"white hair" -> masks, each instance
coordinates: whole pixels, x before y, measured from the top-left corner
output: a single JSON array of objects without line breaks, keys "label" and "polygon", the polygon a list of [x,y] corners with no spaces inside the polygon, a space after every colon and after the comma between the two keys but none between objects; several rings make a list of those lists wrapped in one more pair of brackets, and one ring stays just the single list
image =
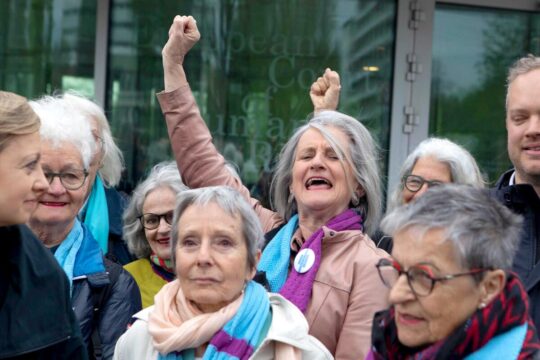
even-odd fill
[{"label": "white hair", "polygon": [[72,107],[67,105],[61,97],[45,96],[37,100],[29,102],[35,112],[39,117],[41,121],[40,133],[42,140],[48,141],[53,148],[60,147],[66,143],[72,144],[79,152],[81,156],[85,170],[89,168],[96,146],[89,124],[81,113]]},{"label": "white hair", "polygon": [[102,166],[98,171],[106,186],[115,186],[119,183],[124,165],[123,154],[113,139],[108,121],[102,108],[90,100],[73,92],[69,92],[63,95],[63,99],[67,104],[83,114],[85,119],[90,123],[94,119],[98,125],[99,135],[103,140],[103,153]]},{"label": "white hair", "polygon": [[406,159],[400,171],[400,182],[392,194],[390,200],[390,210],[403,204],[402,192],[404,186],[403,179],[405,175],[410,175],[417,161],[421,158],[428,157],[432,157],[436,160],[448,166],[451,176],[452,183],[469,185],[478,188],[485,188],[485,182],[474,158],[465,148],[447,139],[434,137],[423,140]]},{"label": "white hair", "polygon": [[419,232],[419,240],[427,231],[439,229],[444,232],[444,238],[452,243],[460,265],[470,268],[505,269],[510,268],[520,240],[520,234],[523,218],[510,210],[496,200],[490,197],[487,191],[465,185],[445,184],[430,189],[416,201],[393,210],[382,220],[381,227],[384,232],[392,236],[402,231],[414,230]]}]

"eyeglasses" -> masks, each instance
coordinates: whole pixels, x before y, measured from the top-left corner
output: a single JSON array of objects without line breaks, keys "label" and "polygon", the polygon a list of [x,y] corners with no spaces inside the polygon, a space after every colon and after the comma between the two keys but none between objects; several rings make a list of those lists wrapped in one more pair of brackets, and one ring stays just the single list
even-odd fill
[{"label": "eyeglasses", "polygon": [[88,172],[85,170],[72,170],[64,172],[56,173],[52,172],[44,171],[44,175],[50,185],[53,182],[55,177],[59,178],[61,183],[65,189],[70,190],[77,190],[83,186],[88,175]]},{"label": "eyeglasses", "polygon": [[138,217],[143,227],[148,230],[153,230],[158,228],[162,218],[163,218],[168,225],[172,225],[174,213],[172,210],[163,214],[159,214],[147,213],[142,215]]},{"label": "eyeglasses", "polygon": [[443,182],[435,180],[431,181],[427,180],[420,176],[414,175],[405,175],[402,179],[402,181],[404,185],[409,191],[414,192],[418,192],[423,186],[425,182],[428,186],[428,188],[431,187],[438,186],[443,184]]},{"label": "eyeglasses", "polygon": [[388,259],[381,259],[376,265],[378,273],[384,285],[391,289],[394,286],[401,275],[406,275],[409,286],[417,298],[427,296],[432,292],[436,282],[450,280],[458,277],[476,274],[489,270],[487,269],[473,269],[468,272],[454,274],[450,274],[439,277],[435,277],[429,267],[421,265],[416,265],[411,267],[405,271],[397,261]]}]

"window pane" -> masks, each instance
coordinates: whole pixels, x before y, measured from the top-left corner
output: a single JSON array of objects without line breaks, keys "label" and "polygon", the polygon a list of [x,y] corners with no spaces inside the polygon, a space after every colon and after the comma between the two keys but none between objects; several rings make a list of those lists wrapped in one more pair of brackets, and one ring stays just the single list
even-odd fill
[{"label": "window pane", "polygon": [[[163,118],[154,94],[163,88],[161,54],[173,16],[179,13],[193,15],[203,36],[185,60],[186,73],[204,117],[221,152],[237,165],[244,182],[257,193],[257,182],[272,165],[272,160],[295,128],[305,121],[312,108],[308,92],[313,81],[328,67],[340,71],[342,83],[341,111],[356,117],[366,124],[383,149],[388,147],[396,1],[384,0],[343,0],[331,2],[321,0],[227,1],[205,0],[160,3],[159,7],[152,1],[126,1],[113,1],[112,10],[108,103],[113,129],[125,154],[128,172],[125,187],[132,187],[147,169],[158,161],[171,158],[170,147]],[[384,171],[386,157],[380,162]]]},{"label": "window pane", "polygon": [[15,92],[30,98],[34,98],[59,89],[74,89],[87,96],[94,96],[93,83],[96,16],[96,0],[2,0],[0,4],[0,89]]},{"label": "window pane", "polygon": [[507,156],[506,143],[505,116],[506,77],[508,67],[520,57],[530,53],[538,54],[540,49],[540,16],[536,13],[445,5],[438,5],[435,14],[433,50],[433,71],[431,92],[430,135],[446,137],[468,148],[477,160],[482,170],[491,182],[496,181],[499,175],[511,166]]}]

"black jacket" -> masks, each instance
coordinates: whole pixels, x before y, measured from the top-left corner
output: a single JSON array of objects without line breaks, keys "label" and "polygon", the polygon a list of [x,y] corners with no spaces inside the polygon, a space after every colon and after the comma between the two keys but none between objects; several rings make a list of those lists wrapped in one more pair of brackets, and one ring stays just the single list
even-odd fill
[{"label": "black jacket", "polygon": [[113,188],[105,188],[105,193],[108,207],[109,219],[109,229],[108,252],[106,256],[108,258],[114,262],[125,265],[137,259],[129,253],[126,243],[123,240],[123,223],[122,216],[129,200],[128,196],[124,193],[121,193]]},{"label": "black jacket", "polygon": [[530,313],[537,328],[540,328],[540,229],[540,199],[531,185],[527,184],[522,184],[509,186],[509,181],[514,170],[510,170],[503,174],[493,189],[490,190],[491,195],[515,212],[523,216],[524,220],[519,247],[513,263],[513,269],[519,276],[522,280],[528,293],[530,301]]},{"label": "black jacket", "polygon": [[[132,316],[141,309],[140,292],[132,276],[119,265],[102,257],[98,245],[87,228],[83,226],[85,237],[75,260],[75,271],[73,281],[72,306],[80,326],[83,339],[87,345],[90,358],[112,359],[116,342],[121,335],[125,332]],[[84,268],[92,268],[92,262],[103,262],[106,271],[84,273]],[[95,353],[96,348],[99,352]]]},{"label": "black jacket", "polygon": [[52,255],[35,237],[29,229],[24,226],[0,227],[0,328],[2,333],[0,337],[0,359],[87,359],[87,353],[71,306],[68,281],[62,269]]}]

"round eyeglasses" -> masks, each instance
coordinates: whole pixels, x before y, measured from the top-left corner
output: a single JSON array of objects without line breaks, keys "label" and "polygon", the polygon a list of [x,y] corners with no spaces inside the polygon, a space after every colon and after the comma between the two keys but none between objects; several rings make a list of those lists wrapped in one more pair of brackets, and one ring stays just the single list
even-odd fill
[{"label": "round eyeglasses", "polygon": [[401,275],[405,275],[409,286],[417,298],[420,297],[428,296],[432,291],[437,282],[450,280],[458,277],[476,274],[487,271],[489,269],[473,269],[467,272],[446,275],[439,277],[435,277],[429,267],[424,265],[416,265],[411,267],[405,271],[397,261],[389,259],[381,259],[376,265],[378,273],[383,284],[390,288],[394,286]]},{"label": "round eyeglasses", "polygon": [[57,173],[46,171],[44,171],[44,175],[50,185],[53,182],[55,177],[58,177],[63,187],[68,190],[77,190],[83,186],[88,175],[88,172],[85,170],[71,170],[63,172]]},{"label": "round eyeglasses", "polygon": [[407,188],[409,191],[414,192],[418,192],[423,186],[425,182],[428,186],[428,188],[431,187],[438,186],[443,184],[443,182],[436,180],[431,181],[427,180],[420,176],[409,174],[411,175],[406,175],[402,178],[402,182],[406,189]]},{"label": "round eyeglasses", "polygon": [[147,213],[140,216],[139,215],[139,219],[143,227],[148,230],[153,230],[158,228],[162,218],[163,218],[168,225],[172,225],[174,213],[172,210],[163,214],[159,214]]}]

